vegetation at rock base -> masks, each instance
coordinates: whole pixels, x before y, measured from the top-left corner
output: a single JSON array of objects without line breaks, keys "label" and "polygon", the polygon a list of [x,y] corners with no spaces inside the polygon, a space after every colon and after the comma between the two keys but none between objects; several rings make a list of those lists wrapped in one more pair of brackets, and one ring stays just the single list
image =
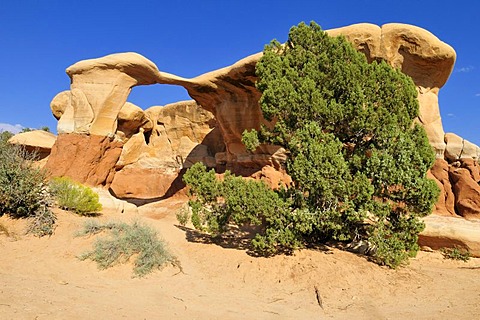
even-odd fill
[{"label": "vegetation at rock base", "polygon": [[137,221],[131,224],[116,222],[110,222],[101,224],[94,220],[90,220],[85,223],[83,230],[77,234],[78,236],[99,234],[104,231],[109,231],[110,235],[107,237],[97,239],[94,245],[94,249],[81,255],[80,259],[84,260],[89,259],[96,262],[100,269],[105,269],[121,263],[126,263],[135,255],[134,266],[134,275],[140,277],[144,276],[156,269],[160,269],[169,263],[179,267],[180,265],[176,258],[170,253],[164,241],[160,240],[156,231],[150,227],[142,224]]},{"label": "vegetation at rock base", "polygon": [[190,202],[192,210],[192,221],[196,228],[213,233],[223,232],[228,224],[259,224],[264,227],[252,242],[256,250],[265,255],[333,239],[340,241],[365,240],[375,248],[371,258],[379,264],[395,267],[416,254],[418,233],[425,227],[419,218],[429,214],[438,196],[438,189],[434,182],[426,178],[426,173],[434,161],[434,154],[422,127],[414,123],[419,108],[415,86],[410,78],[382,62],[367,63],[365,56],[357,51],[342,37],[330,37],[314,22],[307,26],[303,23],[291,28],[286,45],[273,41],[265,47],[264,54],[256,67],[258,78],[257,87],[262,93],[260,104],[265,120],[272,121],[273,129],[264,127],[258,131],[246,131],[243,141],[249,150],[254,151],[260,143],[277,144],[287,149],[288,158],[285,168],[295,184],[286,190],[271,191],[261,182],[243,180],[226,173],[223,181],[216,181],[214,172],[195,165],[185,174],[184,179],[194,197]]},{"label": "vegetation at rock base", "polygon": [[26,232],[39,236],[49,235],[53,234],[56,217],[50,209],[51,205],[50,197],[46,183],[46,178],[43,171],[32,166],[32,161],[35,160],[35,154],[28,153],[24,148],[8,144],[7,141],[11,135],[2,132],[0,143],[0,215],[7,214],[14,218],[30,218],[30,223]]},{"label": "vegetation at rock base", "polygon": [[16,218],[32,216],[40,206],[40,202],[42,198],[42,190],[44,187],[45,177],[42,171],[31,166],[31,161],[33,160],[33,156],[27,153],[23,148],[3,143],[0,146],[0,214],[8,214]]},{"label": "vegetation at rock base", "polygon": [[74,181],[66,177],[52,179],[49,184],[49,188],[57,201],[59,207],[76,213],[82,215],[86,215],[98,212],[102,210],[102,206],[99,202],[99,198],[98,194],[88,187]]},{"label": "vegetation at rock base", "polygon": [[465,262],[469,261],[470,258],[470,254],[468,250],[457,248],[459,247],[455,247],[453,248],[444,248],[441,250],[443,255],[445,259],[457,260]]}]

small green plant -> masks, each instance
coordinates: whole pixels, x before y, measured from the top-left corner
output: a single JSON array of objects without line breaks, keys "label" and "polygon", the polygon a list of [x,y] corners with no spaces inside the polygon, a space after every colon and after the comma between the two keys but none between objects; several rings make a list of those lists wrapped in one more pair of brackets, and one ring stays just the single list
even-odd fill
[{"label": "small green plant", "polygon": [[86,215],[98,212],[102,210],[102,206],[99,202],[99,196],[91,188],[82,185],[66,177],[55,178],[50,181],[49,186],[50,190],[55,197],[59,206],[64,209],[74,212],[81,215]]},{"label": "small green plant", "polygon": [[76,235],[94,235],[106,230],[110,233],[108,237],[97,239],[92,250],[82,254],[79,258],[82,260],[89,259],[96,262],[100,269],[105,269],[121,263],[126,263],[134,256],[136,257],[134,261],[134,275],[140,277],[144,276],[156,269],[160,269],[169,263],[175,266],[180,267],[178,260],[169,251],[164,241],[160,240],[156,231],[150,227],[143,224],[137,221],[132,224],[113,222],[102,224],[92,220],[86,222],[83,230]]},{"label": "small green plant", "polygon": [[459,260],[465,262],[467,262],[470,258],[470,254],[468,250],[463,249],[456,247],[452,247],[454,248],[444,248],[441,250],[443,255],[445,259]]},{"label": "small green plant", "polygon": [[177,220],[181,226],[186,226],[186,225],[190,219],[190,210],[188,205],[186,206],[181,206],[183,207],[178,210],[177,209],[176,216]]},{"label": "small green plant", "polygon": [[260,143],[258,136],[258,132],[255,130],[245,130],[242,134],[242,142],[245,146],[247,150],[251,152],[255,151],[256,148],[259,147]]}]

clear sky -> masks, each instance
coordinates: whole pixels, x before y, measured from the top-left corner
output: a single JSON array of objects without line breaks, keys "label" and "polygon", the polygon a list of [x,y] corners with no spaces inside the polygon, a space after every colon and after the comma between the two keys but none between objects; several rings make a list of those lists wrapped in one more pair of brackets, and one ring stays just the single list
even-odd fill
[{"label": "clear sky", "polygon": [[[440,92],[440,106],[445,132],[454,132],[480,146],[480,57],[478,53],[480,40],[480,1],[430,1],[387,1],[355,0],[349,1],[319,0],[305,1],[217,0],[179,1],[175,0],[155,1],[118,0],[114,1],[22,0],[0,0],[0,128],[7,128],[6,124],[36,128],[47,125],[55,132],[56,122],[50,111],[49,103],[58,92],[69,89],[70,81],[64,70],[77,61],[114,53],[131,51],[138,52],[156,63],[160,70],[185,77],[192,77],[229,65],[242,58],[262,50],[264,45],[274,38],[285,42],[290,27],[302,21],[316,21],[324,30],[362,22],[378,24],[397,22],[411,24],[427,29],[456,50],[457,61],[450,79]],[[190,98],[182,87],[163,85],[134,87],[129,100],[144,109]]]}]

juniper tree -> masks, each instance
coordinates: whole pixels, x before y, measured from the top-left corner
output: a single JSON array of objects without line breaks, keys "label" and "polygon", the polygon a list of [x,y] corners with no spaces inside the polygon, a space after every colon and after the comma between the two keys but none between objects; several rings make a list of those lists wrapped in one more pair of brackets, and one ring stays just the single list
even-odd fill
[{"label": "juniper tree", "polygon": [[[308,26],[302,23],[290,30],[288,41],[283,45],[275,41],[266,46],[263,57],[256,66],[258,78],[257,87],[262,93],[260,104],[264,117],[276,123],[272,130],[263,129],[260,135],[264,142],[274,143],[284,147],[290,152],[286,168],[295,183],[297,203],[308,208],[315,216],[317,221],[312,233],[343,240],[355,237],[366,237],[377,246],[377,258],[387,264],[395,265],[407,255],[417,251],[417,234],[424,228],[419,218],[430,213],[439,193],[434,182],[426,178],[426,173],[433,163],[434,155],[423,128],[414,122],[419,110],[416,88],[411,78],[381,61],[368,64],[365,56],[355,50],[344,37],[331,37],[313,22]],[[365,226],[364,222],[368,217],[370,225]]]},{"label": "juniper tree", "polygon": [[[213,172],[209,173],[210,188],[192,188],[201,203],[196,203],[197,210],[201,205],[208,207],[204,221],[222,225],[248,221],[263,224],[264,228],[253,241],[254,248],[265,253],[272,253],[306,244],[332,240],[346,241],[356,239],[368,240],[376,249],[373,258],[379,263],[394,267],[416,252],[418,233],[425,227],[419,218],[429,214],[438,196],[438,189],[433,181],[426,178],[426,173],[433,163],[434,155],[423,128],[414,123],[419,108],[416,89],[412,79],[382,62],[367,63],[366,56],[356,51],[344,37],[330,37],[314,22],[308,26],[303,23],[291,28],[287,42],[283,44],[273,41],[265,47],[263,56],[257,64],[257,87],[262,94],[260,104],[263,116],[274,125],[261,131],[245,131],[243,141],[248,149],[253,150],[261,143],[275,144],[286,148],[288,157],[285,168],[293,181],[293,187],[272,193],[265,188],[239,188],[243,190],[256,190],[241,196],[241,201],[256,205],[231,206],[215,203],[217,197],[228,205],[230,197],[239,198],[235,191],[224,187],[222,182],[215,183]],[[195,186],[195,181],[204,181],[205,172],[196,168],[185,176],[187,185]],[[268,200],[265,208],[257,201],[260,197]],[[211,189],[217,193],[207,201],[205,195],[211,195]],[[244,213],[243,207],[250,208]]]}]

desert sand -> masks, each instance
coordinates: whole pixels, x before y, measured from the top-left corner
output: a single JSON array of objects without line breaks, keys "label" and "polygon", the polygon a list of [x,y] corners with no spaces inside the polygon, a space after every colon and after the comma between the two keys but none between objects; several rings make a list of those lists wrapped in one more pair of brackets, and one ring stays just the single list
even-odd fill
[{"label": "desert sand", "polygon": [[179,227],[174,213],[185,202],[185,198],[178,197],[139,207],[139,214],[104,214],[96,218],[105,221],[142,221],[158,230],[180,262],[182,270],[170,265],[143,278],[132,278],[132,264],[127,264],[100,271],[94,262],[78,260],[77,256],[91,248],[95,237],[78,237],[74,235],[88,218],[57,209],[58,225],[53,236],[40,238],[24,235],[25,221],[0,216],[0,224],[7,228],[8,232],[0,232],[0,319],[454,319],[478,319],[480,315],[480,259],[471,259],[467,262],[447,260],[438,252],[420,252],[407,266],[393,270],[373,264],[361,256],[334,248],[306,249],[297,251],[293,256],[282,255],[269,258],[259,258],[248,255],[245,249],[228,243],[214,243],[190,229]]}]

